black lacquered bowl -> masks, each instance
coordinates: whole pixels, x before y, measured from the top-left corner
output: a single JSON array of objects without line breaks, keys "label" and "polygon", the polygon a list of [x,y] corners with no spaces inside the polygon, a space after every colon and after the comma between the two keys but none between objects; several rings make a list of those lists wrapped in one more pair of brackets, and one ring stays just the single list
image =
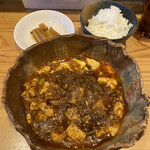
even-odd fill
[{"label": "black lacquered bowl", "polygon": [[87,34],[93,34],[84,27],[88,25],[88,20],[92,18],[93,15],[97,15],[97,14],[100,9],[109,8],[110,8],[111,5],[118,7],[121,11],[121,12],[125,18],[129,20],[129,22],[133,24],[133,25],[129,31],[127,36],[124,37],[119,39],[109,39],[111,40],[118,43],[119,42],[124,43],[135,31],[137,27],[137,19],[135,15],[131,9],[130,9],[126,6],[120,3],[112,1],[97,1],[99,2],[92,3],[85,7],[82,11],[80,17],[80,21],[83,32]]}]

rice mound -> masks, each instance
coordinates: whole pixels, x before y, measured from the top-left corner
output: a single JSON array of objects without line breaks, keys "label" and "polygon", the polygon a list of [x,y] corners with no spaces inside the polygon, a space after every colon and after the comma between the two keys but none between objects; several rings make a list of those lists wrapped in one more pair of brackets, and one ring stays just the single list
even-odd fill
[{"label": "rice mound", "polygon": [[123,17],[123,14],[121,14],[121,10],[117,7],[116,6],[112,6],[109,8],[99,10],[98,14],[97,15],[92,17],[92,18],[88,20],[89,23],[87,27],[86,28],[88,31],[97,36],[106,37],[110,39],[118,39],[123,37],[127,35],[130,29],[133,25],[134,24],[129,23],[129,20]]}]

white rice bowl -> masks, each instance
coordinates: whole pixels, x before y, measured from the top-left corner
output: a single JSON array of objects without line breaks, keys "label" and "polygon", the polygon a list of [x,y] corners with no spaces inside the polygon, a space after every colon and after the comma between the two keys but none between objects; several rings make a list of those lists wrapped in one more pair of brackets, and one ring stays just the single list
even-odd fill
[{"label": "white rice bowl", "polygon": [[123,14],[122,14],[120,9],[119,8],[115,6],[111,6],[110,8],[102,9],[100,9],[97,15],[92,17],[92,18],[88,20],[89,23],[87,27],[85,27],[88,31],[97,36],[105,37],[109,39],[118,39],[123,37],[127,35],[130,29],[133,25],[134,24],[129,23],[129,20],[123,17]]}]

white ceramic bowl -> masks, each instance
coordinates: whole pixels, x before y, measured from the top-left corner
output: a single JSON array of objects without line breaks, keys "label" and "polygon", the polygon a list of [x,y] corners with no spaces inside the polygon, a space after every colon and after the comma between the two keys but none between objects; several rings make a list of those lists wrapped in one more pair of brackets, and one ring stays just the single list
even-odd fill
[{"label": "white ceramic bowl", "polygon": [[24,50],[30,46],[36,43],[34,39],[31,34],[31,31],[35,28],[39,27],[40,22],[41,23],[45,23],[49,28],[50,26],[52,27],[59,33],[62,35],[65,35],[74,33],[74,26],[71,20],[65,15],[59,12],[51,10],[39,10],[41,11],[36,11],[29,14],[23,17],[16,25],[14,31],[14,39],[16,43],[20,48]]}]

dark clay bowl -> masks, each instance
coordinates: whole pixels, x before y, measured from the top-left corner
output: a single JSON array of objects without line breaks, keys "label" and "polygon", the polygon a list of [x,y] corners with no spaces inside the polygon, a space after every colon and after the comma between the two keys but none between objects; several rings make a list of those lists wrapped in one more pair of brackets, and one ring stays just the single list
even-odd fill
[{"label": "dark clay bowl", "polygon": [[[91,37],[72,34],[74,35],[62,36],[36,44],[27,49],[17,58],[13,67],[8,70],[7,76],[4,82],[3,92],[2,97],[2,102],[10,119],[16,130],[22,134],[25,138],[31,149],[44,150],[64,150],[61,148],[54,148],[44,144],[39,141],[29,125],[26,120],[20,98],[21,92],[21,86],[36,68],[42,65],[47,64],[47,62],[68,57],[71,57],[85,53],[89,56],[97,60],[102,60],[110,62],[115,68],[119,73],[121,77],[124,90],[125,98],[128,105],[129,111],[125,116],[123,120],[122,125],[119,131],[115,137],[111,140],[102,144],[94,149],[95,150],[106,150],[124,148],[130,147],[134,145],[136,141],[140,139],[143,134],[145,129],[147,125],[148,113],[146,108],[149,104],[148,100],[146,96],[143,92],[143,87],[140,72],[136,63],[131,57],[126,54],[125,47],[121,44],[116,44],[103,38]],[[93,150],[92,148],[80,148],[77,150]]]},{"label": "dark clay bowl", "polygon": [[129,31],[127,36],[126,36],[122,38],[116,39],[112,39],[112,41],[119,43],[119,42],[124,43],[125,43],[126,40],[133,34],[137,27],[137,19],[134,13],[126,6],[120,3],[119,3],[112,1],[102,1],[104,0],[96,2],[95,2],[88,5],[82,10],[80,17],[80,21],[83,32],[87,34],[93,34],[84,27],[88,25],[88,20],[92,18],[93,15],[97,15],[97,14],[100,9],[109,8],[110,8],[111,5],[115,6],[119,8],[120,8],[121,12],[125,18],[129,20],[129,22],[133,24],[133,25]]}]

